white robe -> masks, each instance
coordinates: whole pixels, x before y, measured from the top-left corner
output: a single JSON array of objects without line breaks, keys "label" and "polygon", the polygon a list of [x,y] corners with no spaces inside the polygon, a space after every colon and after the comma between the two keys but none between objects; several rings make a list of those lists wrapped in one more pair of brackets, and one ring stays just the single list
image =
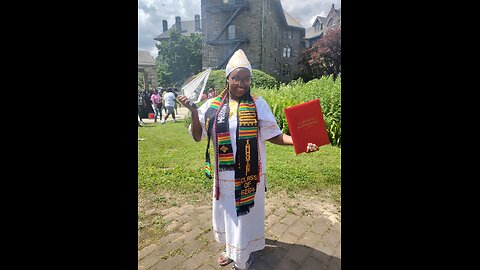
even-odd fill
[{"label": "white robe", "polygon": [[[220,196],[218,201],[214,198],[215,189],[214,184],[212,192],[213,208],[212,214],[213,230],[216,241],[226,245],[227,256],[235,261],[236,266],[242,268],[246,268],[246,263],[251,253],[265,248],[265,230],[264,226],[265,214],[265,210],[266,164],[266,140],[274,137],[282,133],[266,101],[261,97],[257,97],[254,101],[256,106],[257,112],[259,131],[259,152],[261,163],[261,173],[260,180],[257,185],[254,201],[254,205],[248,214],[237,217],[235,203],[235,182],[234,171],[223,171],[219,173],[219,178]],[[207,137],[205,127],[205,114],[213,99],[208,99],[198,110],[199,120],[202,126],[202,139]],[[229,118],[229,123],[230,133],[234,157],[236,152],[236,137],[237,119],[236,114]],[[210,151],[212,163],[212,170],[216,168],[214,161],[215,152]]]}]

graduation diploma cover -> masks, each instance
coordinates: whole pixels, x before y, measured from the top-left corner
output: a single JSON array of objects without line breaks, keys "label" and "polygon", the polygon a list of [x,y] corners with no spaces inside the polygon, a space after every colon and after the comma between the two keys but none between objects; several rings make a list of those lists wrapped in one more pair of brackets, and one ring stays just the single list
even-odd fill
[{"label": "graduation diploma cover", "polygon": [[319,98],[296,105],[284,109],[286,118],[294,146],[295,152],[298,156],[298,154],[306,151],[308,143],[313,143],[320,147],[320,146],[330,144],[321,108]]}]

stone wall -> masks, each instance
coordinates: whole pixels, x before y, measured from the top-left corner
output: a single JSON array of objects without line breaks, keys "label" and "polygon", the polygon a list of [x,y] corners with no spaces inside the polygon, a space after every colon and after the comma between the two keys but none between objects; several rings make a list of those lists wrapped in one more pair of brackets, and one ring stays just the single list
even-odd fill
[{"label": "stone wall", "polygon": [[[243,9],[232,22],[235,26],[236,36],[248,39],[248,43],[243,43],[239,46],[246,54],[253,68],[261,70],[271,75],[281,81],[290,81],[295,73],[299,72],[298,62],[301,58],[301,54],[305,47],[302,42],[305,32],[304,28],[289,27],[285,23],[283,11],[279,10],[278,0],[250,0],[248,9]],[[223,28],[233,12],[222,12],[211,6],[223,4],[223,0],[201,0],[201,15],[203,31],[203,40],[202,44],[203,54],[202,63],[203,69],[210,68],[215,68],[228,54],[235,45],[207,45],[207,40],[213,40]],[[289,45],[292,49],[290,58],[286,58],[282,56],[283,48]],[[291,69],[288,76],[282,75],[282,67],[286,64],[290,65]],[[283,39],[283,30],[292,32],[292,38]],[[220,39],[227,39],[227,31],[220,38]]]}]

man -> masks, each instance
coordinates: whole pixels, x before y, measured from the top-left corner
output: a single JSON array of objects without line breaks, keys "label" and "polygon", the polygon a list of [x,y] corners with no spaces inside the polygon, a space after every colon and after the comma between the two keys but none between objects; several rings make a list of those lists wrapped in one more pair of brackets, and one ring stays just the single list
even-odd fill
[{"label": "man", "polygon": [[164,124],[168,118],[168,117],[171,113],[174,122],[176,122],[175,109],[176,98],[172,88],[168,88],[166,93],[164,95],[162,100],[164,108],[165,108],[166,112],[165,118],[161,121],[161,124]]}]

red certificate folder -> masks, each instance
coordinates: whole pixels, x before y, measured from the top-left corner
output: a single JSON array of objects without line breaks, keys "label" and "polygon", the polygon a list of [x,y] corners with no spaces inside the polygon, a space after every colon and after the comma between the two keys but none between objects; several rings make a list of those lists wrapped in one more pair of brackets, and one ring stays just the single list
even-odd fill
[{"label": "red certificate folder", "polygon": [[308,143],[313,143],[320,147],[320,146],[330,144],[321,108],[319,99],[316,99],[293,106],[284,109],[285,115],[293,142],[295,151],[297,155],[306,151]]}]

